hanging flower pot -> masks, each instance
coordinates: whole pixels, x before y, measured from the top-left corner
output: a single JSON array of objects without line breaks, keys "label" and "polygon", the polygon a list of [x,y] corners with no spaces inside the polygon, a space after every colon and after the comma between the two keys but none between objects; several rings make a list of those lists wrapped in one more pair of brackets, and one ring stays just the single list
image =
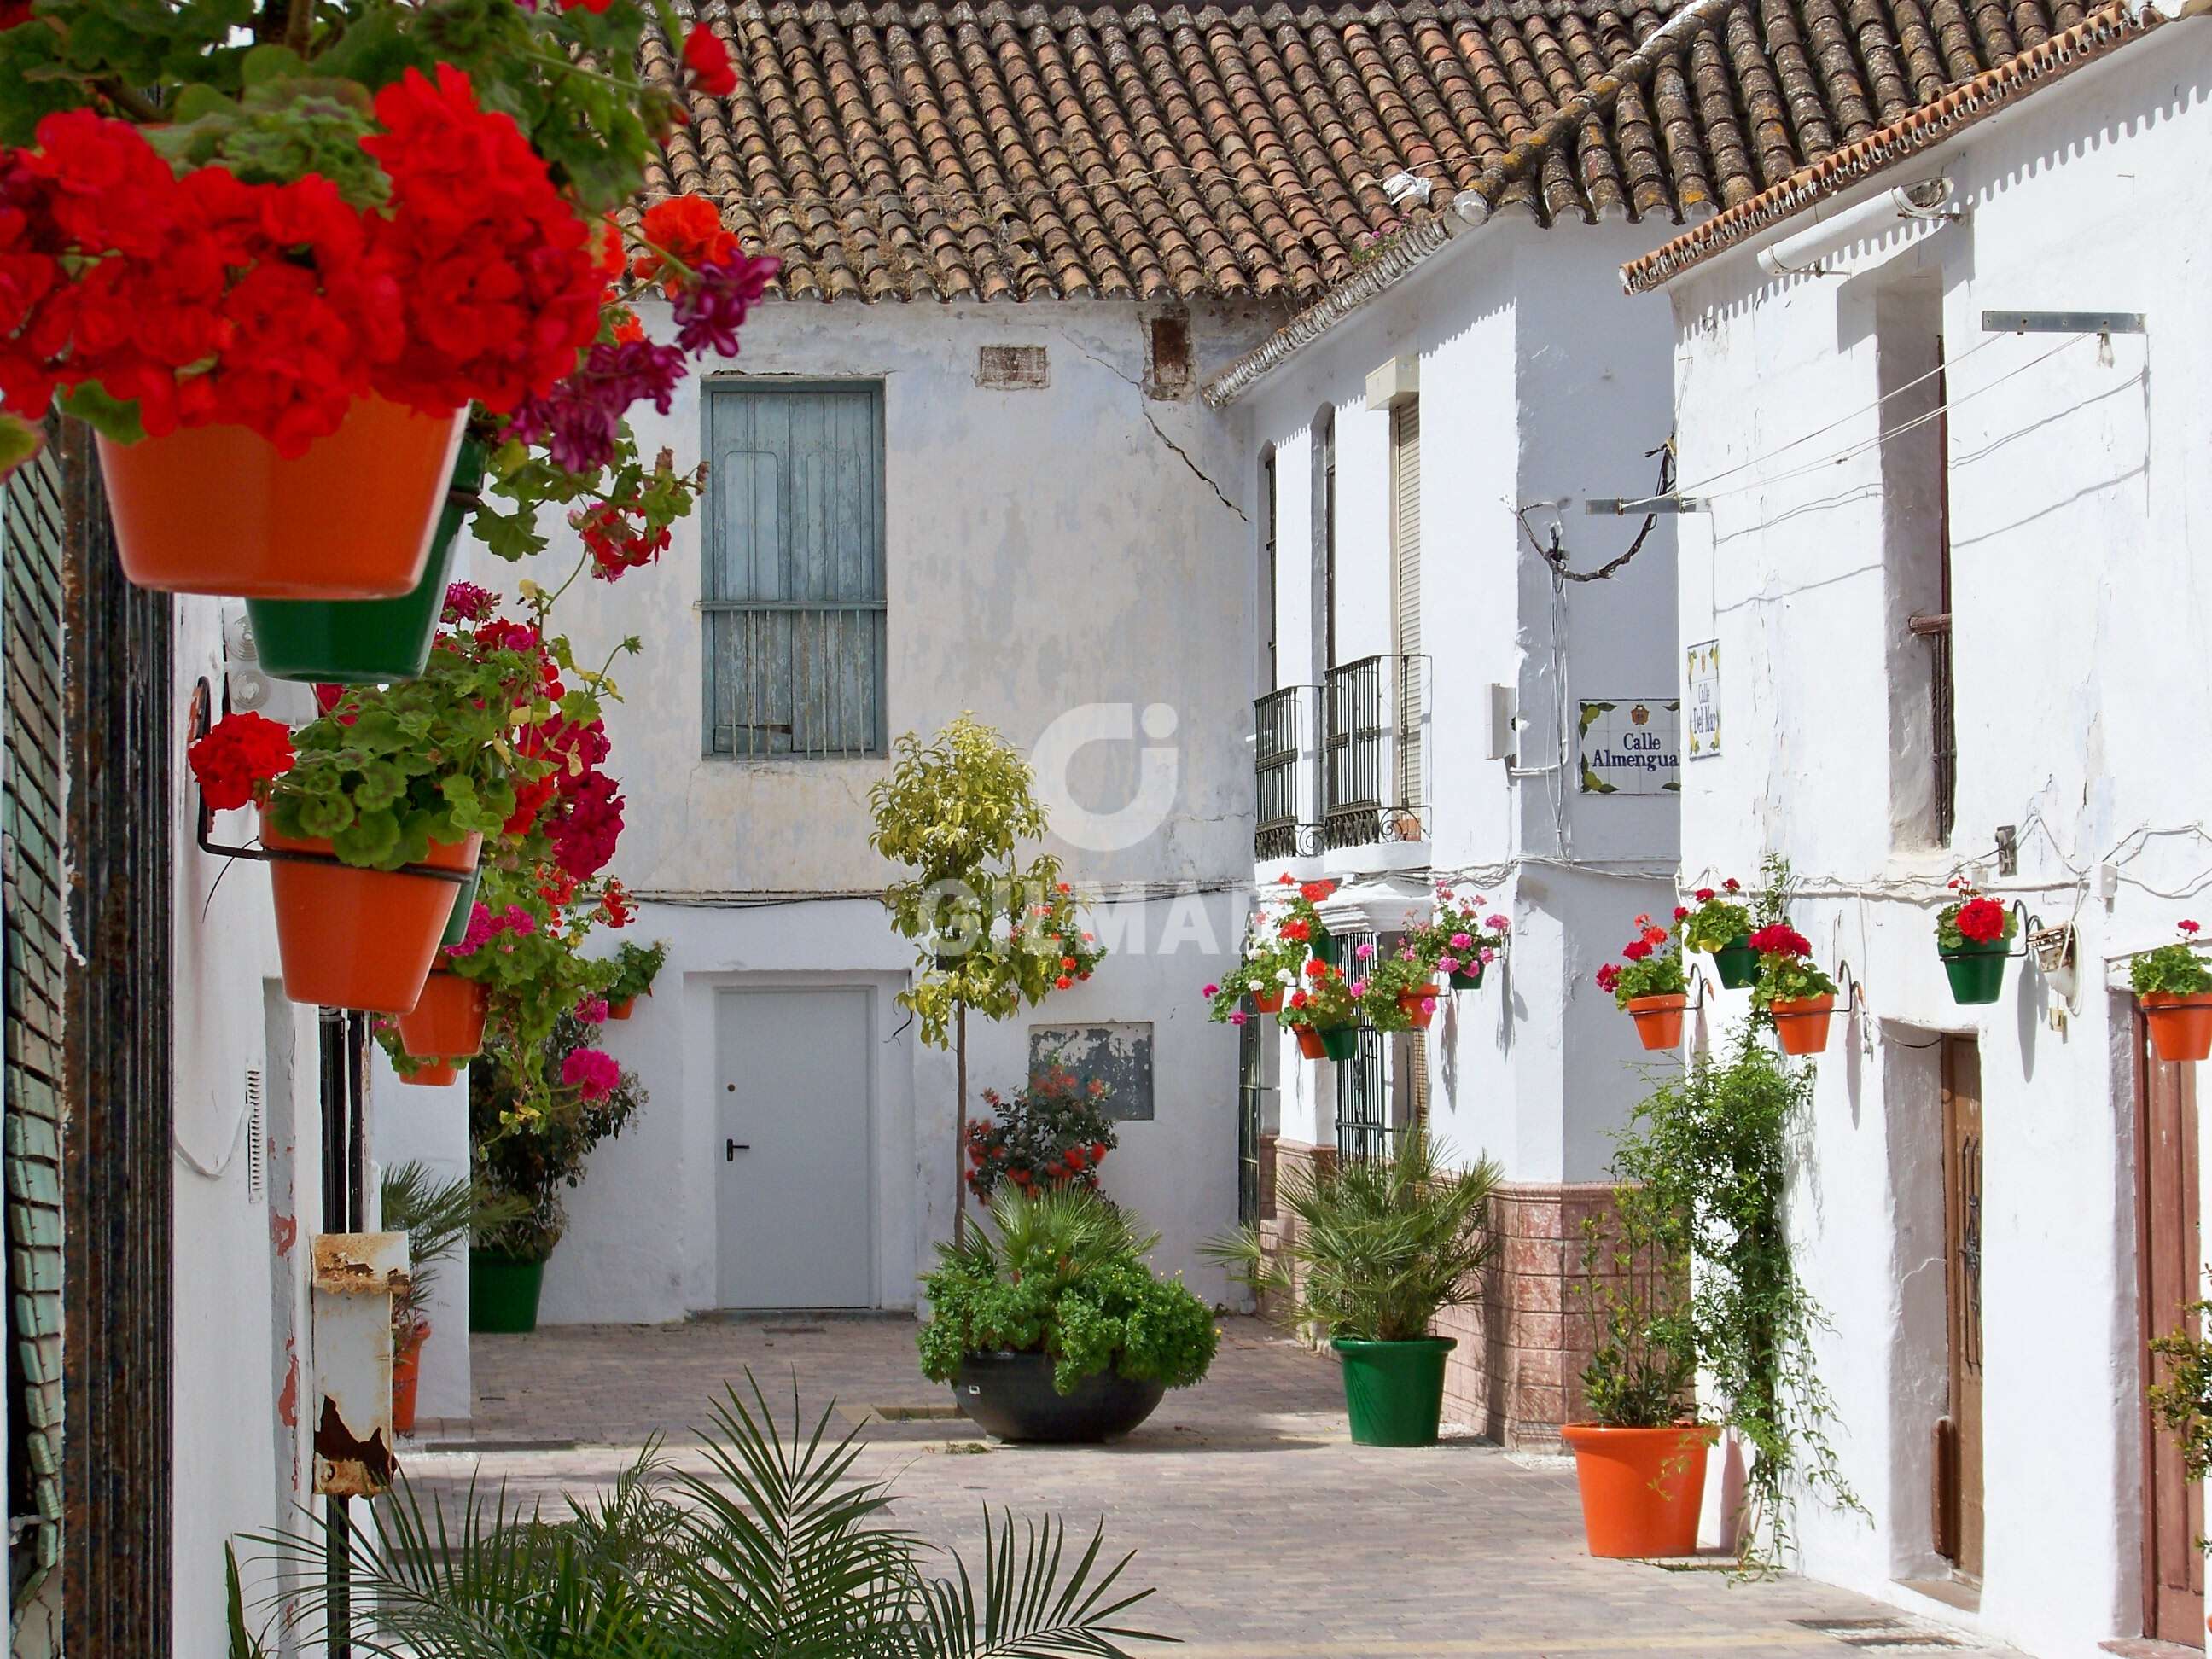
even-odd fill
[{"label": "hanging flower pot", "polygon": [[448,1085],[458,1081],[460,1074],[458,1065],[444,1060],[427,1061],[410,1072],[401,1074],[401,1081],[410,1085],[430,1087]]},{"label": "hanging flower pot", "polygon": [[632,1018],[636,998],[632,997],[608,1005],[608,1019],[625,1021]]},{"label": "hanging flower pot", "polygon": [[1780,1045],[1786,1054],[1809,1055],[1825,1052],[1828,1045],[1834,996],[1831,994],[1797,999],[1774,999],[1769,1006]]},{"label": "hanging flower pot", "polygon": [[1398,1004],[1410,1023],[1412,1029],[1425,1030],[1431,1028],[1439,988],[1431,982],[1400,995]]},{"label": "hanging flower pot", "polygon": [[[354,867],[337,861],[327,840],[286,836],[276,831],[265,811],[262,817],[262,842],[269,849],[319,854],[315,860],[272,860],[270,872],[286,995],[296,1002],[394,1014],[411,1012],[420,997],[459,892],[458,884],[427,875]],[[477,863],[482,837],[472,834],[461,844],[432,842],[425,863],[460,872]]]},{"label": "hanging flower pot", "polygon": [[488,1014],[489,992],[483,983],[438,969],[429,974],[414,1009],[398,1017],[398,1028],[403,1048],[411,1056],[448,1060],[470,1059],[480,1051]]},{"label": "hanging flower pot", "polygon": [[373,395],[357,399],[337,428],[294,459],[284,459],[268,440],[242,426],[191,427],[125,446],[100,436],[98,444],[122,568],[134,585],[159,591],[271,599],[374,599],[404,596],[420,582],[461,438],[465,410],[434,418]]},{"label": "hanging flower pot", "polygon": [[1682,993],[1673,993],[1629,999],[1625,1006],[1636,1023],[1637,1032],[1643,1047],[1648,1050],[1666,1050],[1678,1048],[1681,1042],[1687,996]]},{"label": "hanging flower pot", "polygon": [[1279,1012],[1283,1006],[1284,992],[1279,988],[1269,992],[1254,994],[1253,1002],[1255,1011],[1262,1014],[1275,1014]]},{"label": "hanging flower pot", "polygon": [[1481,987],[1486,963],[1478,960],[1470,966],[1453,971],[1449,975],[1449,986],[1455,990],[1477,989]]},{"label": "hanging flower pot", "polygon": [[349,601],[249,599],[247,605],[258,659],[262,670],[276,678],[327,684],[372,684],[410,679],[422,674],[444,605],[454,544],[485,470],[487,457],[480,444],[463,442],[421,579],[410,591],[396,599]]},{"label": "hanging flower pot", "polygon": [[1299,1025],[1293,1028],[1301,1054],[1306,1059],[1318,1060],[1328,1057],[1328,1051],[1323,1042],[1322,1033],[1315,1028],[1305,1025]]},{"label": "hanging flower pot", "polygon": [[1747,936],[1740,936],[1729,943],[1714,950],[1711,953],[1719,981],[1725,989],[1745,989],[1754,984],[1759,974],[1759,954],[1750,946]]},{"label": "hanging flower pot", "polygon": [[453,908],[439,942],[441,950],[461,944],[465,937],[471,913],[477,902],[482,882],[481,869],[471,871],[466,879],[458,888]]},{"label": "hanging flower pot", "polygon": [[1966,941],[1956,949],[1939,952],[1955,1002],[1961,1005],[1984,1005],[1996,1002],[2000,997],[2008,954],[2006,943],[2002,939],[1984,942]]},{"label": "hanging flower pot", "polygon": [[2139,998],[2154,1051],[2160,1060],[2177,1062],[2201,1061],[2212,1057],[2212,992],[2191,994],[2147,994]]},{"label": "hanging flower pot", "polygon": [[1358,1049],[1359,1034],[1358,1026],[1353,1024],[1322,1029],[1319,1035],[1322,1048],[1326,1057],[1334,1061],[1346,1061],[1356,1058]]}]

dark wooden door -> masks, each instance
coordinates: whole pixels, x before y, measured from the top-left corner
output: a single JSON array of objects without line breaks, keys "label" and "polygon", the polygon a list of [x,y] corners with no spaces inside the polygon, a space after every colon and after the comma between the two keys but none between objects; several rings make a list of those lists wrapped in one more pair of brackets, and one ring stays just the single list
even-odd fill
[{"label": "dark wooden door", "polygon": [[[2199,1228],[2198,1148],[2193,1066],[2160,1061],[2148,1051],[2140,1016],[2136,1020],[2139,1297],[2144,1343],[2182,1328],[2186,1307],[2198,1298],[2203,1255]],[[2180,1450],[2172,1436],[2153,1419],[2144,1406],[2144,1633],[2167,1641],[2202,1649],[2206,1639],[2203,1559],[2196,1541],[2204,1530],[2203,1488],[2187,1477]],[[2145,1379],[2156,1380],[2165,1367],[2144,1347]]]},{"label": "dark wooden door", "polygon": [[1960,1577],[1979,1582],[1984,1562],[1982,1304],[1983,1135],[1978,1045],[1971,1037],[1946,1036],[1942,1056],[1948,1370],[1948,1404],[1938,1433],[1936,1468],[1937,1546]]}]

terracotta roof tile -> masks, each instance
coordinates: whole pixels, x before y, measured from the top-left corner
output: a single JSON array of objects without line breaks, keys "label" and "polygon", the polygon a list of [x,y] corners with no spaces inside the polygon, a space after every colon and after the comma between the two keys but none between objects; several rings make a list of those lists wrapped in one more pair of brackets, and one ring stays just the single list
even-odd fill
[{"label": "terracotta roof tile", "polygon": [[[781,256],[784,295],[827,300],[1272,297],[1307,307],[1369,268],[1387,239],[1430,230],[1463,192],[1550,221],[1618,216],[1682,223],[1743,204],[2082,19],[2080,0],[1746,0],[1668,45],[1645,76],[1614,94],[1612,74],[1667,18],[1652,0],[1395,0],[1395,3],[1212,5],[973,3],[965,0],[676,0],[683,17],[703,16],[728,44],[740,84],[728,98],[689,97],[690,120],[647,175],[646,198],[687,190],[710,195],[745,242]],[[1431,183],[1426,205],[1394,206],[1382,181],[1406,170]],[[667,42],[645,46],[647,73],[666,81],[677,71]]]}]

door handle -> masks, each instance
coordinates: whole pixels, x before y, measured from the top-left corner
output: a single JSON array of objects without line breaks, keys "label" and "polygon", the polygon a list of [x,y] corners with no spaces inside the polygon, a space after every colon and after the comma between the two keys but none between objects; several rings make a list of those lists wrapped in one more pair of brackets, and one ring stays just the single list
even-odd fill
[{"label": "door handle", "polygon": [[732,1139],[726,1139],[726,1162],[733,1162],[736,1154],[740,1152],[751,1150],[749,1144],[738,1143]]}]

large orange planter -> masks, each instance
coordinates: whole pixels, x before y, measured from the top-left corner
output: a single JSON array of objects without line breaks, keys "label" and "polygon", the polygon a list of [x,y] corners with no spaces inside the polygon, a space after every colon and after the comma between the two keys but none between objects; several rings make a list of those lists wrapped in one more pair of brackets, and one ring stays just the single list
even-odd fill
[{"label": "large orange planter", "polygon": [[1709,1425],[1637,1429],[1572,1423],[1563,1427],[1562,1437],[1574,1453],[1589,1553],[1604,1558],[1673,1558],[1695,1554],[1705,1473],[1706,1449],[1717,1438],[1717,1428]]},{"label": "large orange planter", "polygon": [[[269,864],[285,991],[296,1002],[398,1014],[410,1012],[420,998],[459,889],[459,884],[424,875],[361,869],[342,864],[277,860]],[[461,844],[432,843],[426,863],[435,867],[463,872],[476,866],[482,837],[472,834]],[[331,854],[328,840],[288,837],[275,831],[264,813],[261,831],[263,844],[272,849]]]},{"label": "large orange planter", "polygon": [[2212,1056],[2212,993],[2182,994],[2151,993],[2139,997],[2139,1002],[2146,1018],[2151,1046],[2160,1060],[2175,1062],[2202,1061]]},{"label": "large orange planter", "polygon": [[1411,1023],[1411,1029],[1426,1030],[1431,1026],[1439,989],[1435,984],[1428,984],[1398,997],[1398,1006]]},{"label": "large orange planter", "polygon": [[410,1056],[452,1060],[471,1058],[480,1051],[488,1014],[488,993],[486,986],[442,969],[430,971],[414,1009],[398,1015],[398,1029],[402,1046]]},{"label": "large orange planter", "polygon": [[1774,999],[1770,1006],[1780,1045],[1786,1054],[1809,1055],[1824,1052],[1828,1044],[1834,998],[1832,994],[1802,999]]},{"label": "large orange planter", "polygon": [[1680,1046],[1687,996],[1683,993],[1629,999],[1625,1006],[1634,1020],[1642,1046],[1648,1050],[1668,1050]]},{"label": "large orange planter", "polygon": [[407,594],[421,580],[461,439],[465,410],[435,418],[372,395],[356,401],[338,428],[294,459],[284,459],[267,440],[243,427],[222,425],[187,428],[127,446],[100,437],[98,445],[123,569],[133,584],[154,590],[268,599],[367,599]]},{"label": "large orange planter", "polygon": [[1320,1030],[1309,1026],[1301,1025],[1294,1028],[1297,1042],[1303,1057],[1310,1060],[1326,1059],[1327,1052]]}]

